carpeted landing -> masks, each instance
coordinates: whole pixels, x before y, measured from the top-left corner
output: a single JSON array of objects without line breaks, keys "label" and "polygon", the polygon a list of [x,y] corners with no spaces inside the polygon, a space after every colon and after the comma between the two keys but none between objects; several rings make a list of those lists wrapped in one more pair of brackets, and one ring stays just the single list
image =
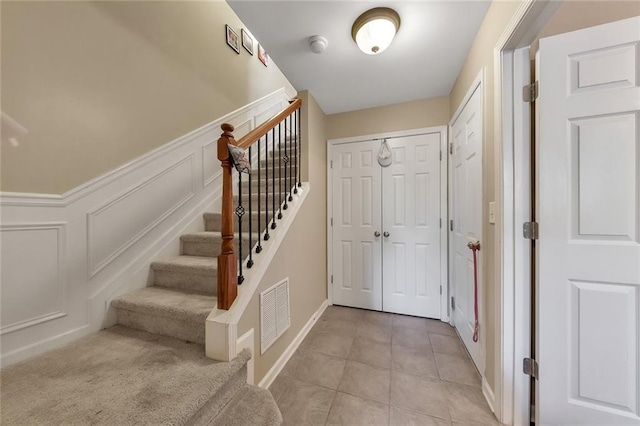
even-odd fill
[{"label": "carpeted landing", "polygon": [[5,425],[249,425],[278,425],[282,422],[279,410],[268,391],[246,384],[247,366],[251,354],[246,350],[230,362],[218,362],[205,357],[202,345],[119,326],[114,327],[86,337],[64,347],[3,369],[1,373],[0,424]]}]

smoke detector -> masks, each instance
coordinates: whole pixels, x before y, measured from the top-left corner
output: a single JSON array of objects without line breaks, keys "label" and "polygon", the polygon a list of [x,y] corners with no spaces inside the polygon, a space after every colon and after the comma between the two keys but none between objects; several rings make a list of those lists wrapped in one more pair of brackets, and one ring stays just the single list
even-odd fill
[{"label": "smoke detector", "polygon": [[311,50],[316,54],[321,54],[325,50],[328,45],[328,40],[324,37],[317,35],[315,35],[309,38],[309,45]]}]

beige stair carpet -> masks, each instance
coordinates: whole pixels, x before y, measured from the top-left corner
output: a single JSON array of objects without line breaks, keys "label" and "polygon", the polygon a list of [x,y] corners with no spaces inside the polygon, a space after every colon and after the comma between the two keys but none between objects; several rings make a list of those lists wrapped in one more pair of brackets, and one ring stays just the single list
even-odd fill
[{"label": "beige stair carpet", "polygon": [[[205,357],[203,346],[119,326],[115,326],[79,340],[69,345],[29,360],[2,369],[1,408],[0,424],[7,425],[165,425],[209,424],[246,384],[246,363],[250,356],[247,350],[230,362],[217,362]],[[276,413],[269,414],[278,418],[279,412],[275,406]],[[208,413],[199,412],[208,407]]]}]

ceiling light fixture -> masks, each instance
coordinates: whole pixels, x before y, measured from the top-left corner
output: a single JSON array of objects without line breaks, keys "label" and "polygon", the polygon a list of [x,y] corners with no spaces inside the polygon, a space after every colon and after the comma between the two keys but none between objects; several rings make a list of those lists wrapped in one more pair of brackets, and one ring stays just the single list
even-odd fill
[{"label": "ceiling light fixture", "polygon": [[382,7],[378,7],[367,11],[360,15],[355,21],[352,27],[352,37],[360,49],[366,54],[373,55],[381,53],[390,45],[400,26],[400,17],[396,11],[390,8]]}]

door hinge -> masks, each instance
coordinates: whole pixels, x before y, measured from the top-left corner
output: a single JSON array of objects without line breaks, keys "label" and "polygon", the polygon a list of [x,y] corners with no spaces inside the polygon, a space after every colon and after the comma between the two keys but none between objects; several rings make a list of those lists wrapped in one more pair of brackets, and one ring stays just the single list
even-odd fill
[{"label": "door hinge", "polygon": [[440,161],[442,161],[443,155],[442,154],[442,150],[440,150]]},{"label": "door hinge", "polygon": [[454,230],[454,226],[453,219],[451,219],[450,222],[450,231],[453,231]]},{"label": "door hinge", "polygon": [[439,223],[439,227],[442,228],[442,218],[440,218]]},{"label": "door hinge", "polygon": [[332,274],[330,278],[331,282],[332,284],[334,280],[333,275]]},{"label": "door hinge", "polygon": [[333,226],[333,218],[331,218],[330,221],[330,225]]},{"label": "door hinge", "polygon": [[455,297],[451,297],[451,306],[452,310],[455,310]]},{"label": "door hinge", "polygon": [[331,159],[330,164],[330,168],[333,169],[333,162]]},{"label": "door hinge", "polygon": [[538,81],[536,81],[531,84],[523,87],[523,101],[525,102],[529,102],[529,103],[533,102],[538,98],[539,92],[539,86]]},{"label": "door hinge", "polygon": [[440,284],[440,295],[442,295],[442,287]]},{"label": "door hinge", "polygon": [[538,377],[538,365],[536,361],[534,359],[530,358],[524,358],[523,361],[523,372],[528,375],[535,379],[539,378]]},{"label": "door hinge", "polygon": [[449,154],[453,155],[453,145],[451,142],[449,145]]},{"label": "door hinge", "polygon": [[523,237],[526,239],[533,240],[537,240],[539,235],[538,224],[537,222],[525,222],[523,225]]}]

